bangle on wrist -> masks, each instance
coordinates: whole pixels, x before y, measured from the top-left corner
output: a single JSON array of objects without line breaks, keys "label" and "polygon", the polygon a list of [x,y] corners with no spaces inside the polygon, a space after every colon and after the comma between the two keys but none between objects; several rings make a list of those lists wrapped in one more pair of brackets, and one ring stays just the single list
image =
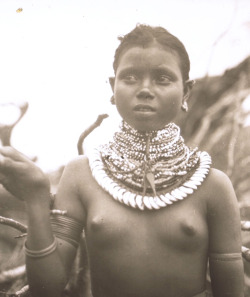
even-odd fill
[{"label": "bangle on wrist", "polygon": [[40,250],[34,250],[28,249],[25,241],[25,252],[26,256],[33,258],[39,258],[44,257],[52,253],[56,250],[57,246],[57,241],[55,237],[52,243],[52,244],[45,248]]}]

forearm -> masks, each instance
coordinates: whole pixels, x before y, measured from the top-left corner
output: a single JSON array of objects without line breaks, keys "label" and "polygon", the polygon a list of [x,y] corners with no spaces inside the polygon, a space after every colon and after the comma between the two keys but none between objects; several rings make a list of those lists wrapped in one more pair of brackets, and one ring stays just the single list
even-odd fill
[{"label": "forearm", "polygon": [[[60,296],[67,282],[67,274],[59,253],[57,248],[51,253],[41,257],[32,257],[28,255],[26,257],[27,275],[30,288],[32,293],[35,297],[40,296],[52,297]],[[27,204],[28,224],[28,232],[26,244],[27,249],[34,251],[40,251],[50,247],[54,240],[54,236],[51,229],[50,220],[50,211],[49,207],[50,201],[48,193],[44,193],[42,197],[38,197],[38,199],[33,199],[31,203]]]},{"label": "forearm", "polygon": [[50,189],[50,183],[48,178],[37,165],[22,154],[11,147],[0,147],[0,182],[11,194],[25,202],[28,216],[28,234],[26,244],[26,262],[28,279],[32,294],[32,296],[52,297],[60,296],[66,284],[68,275],[77,249],[69,244],[61,242],[57,245],[51,229],[50,220],[50,197],[49,193]]},{"label": "forearm", "polygon": [[210,257],[210,267],[211,283],[214,297],[244,297],[244,280],[243,263],[240,254],[218,254],[218,256]]}]

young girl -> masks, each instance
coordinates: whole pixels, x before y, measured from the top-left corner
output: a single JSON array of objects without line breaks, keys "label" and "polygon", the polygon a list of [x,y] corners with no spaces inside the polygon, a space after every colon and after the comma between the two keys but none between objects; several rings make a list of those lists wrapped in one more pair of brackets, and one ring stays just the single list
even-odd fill
[{"label": "young girl", "polygon": [[243,269],[241,255],[240,220],[236,197],[229,179],[220,171],[210,168],[211,160],[208,154],[186,146],[178,128],[173,122],[179,112],[187,111],[187,102],[193,83],[189,78],[189,57],[183,45],[178,39],[163,28],[138,25],[134,30],[120,39],[121,43],[115,53],[114,66],[115,77],[109,78],[113,93],[112,101],[123,119],[119,132],[115,133],[113,142],[97,147],[89,157],[80,157],[66,165],[57,193],[54,208],[65,211],[67,215],[55,214],[50,218],[50,185],[41,170],[15,150],[8,147],[1,148],[0,177],[2,184],[13,194],[26,202],[28,217],[28,237],[25,245],[28,279],[33,296],[60,296],[68,280],[81,232],[85,230],[91,278],[92,293],[94,297],[206,297],[205,289],[208,258],[214,297],[243,297]]}]

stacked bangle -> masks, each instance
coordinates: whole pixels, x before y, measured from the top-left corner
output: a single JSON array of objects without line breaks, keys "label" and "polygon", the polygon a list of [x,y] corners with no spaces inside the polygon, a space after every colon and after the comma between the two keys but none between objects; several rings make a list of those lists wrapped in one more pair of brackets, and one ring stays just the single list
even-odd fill
[{"label": "stacked bangle", "polygon": [[82,223],[75,219],[62,214],[57,211],[53,211],[53,212],[50,218],[52,229],[54,236],[63,240],[69,243],[76,248],[78,247],[81,235],[83,230],[83,226]]},{"label": "stacked bangle", "polygon": [[40,250],[31,250],[27,248],[26,243],[25,244],[25,252],[26,256],[33,258],[39,258],[44,257],[52,253],[56,250],[57,246],[57,241],[55,237],[52,243],[52,244],[45,248]]}]

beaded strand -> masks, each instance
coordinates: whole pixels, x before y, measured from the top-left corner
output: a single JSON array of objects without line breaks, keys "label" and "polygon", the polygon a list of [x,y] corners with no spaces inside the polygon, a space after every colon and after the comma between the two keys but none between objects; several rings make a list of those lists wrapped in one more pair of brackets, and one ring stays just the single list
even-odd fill
[{"label": "beaded strand", "polygon": [[[121,123],[120,130],[114,134],[113,142],[103,145],[96,149],[90,158],[90,165],[92,172],[98,183],[116,199],[123,203],[128,204],[126,199],[130,199],[130,205],[144,209],[144,207],[158,209],[158,206],[163,207],[173,200],[177,201],[182,199],[192,192],[205,178],[208,173],[211,162],[210,156],[205,152],[198,152],[197,148],[192,150],[186,146],[183,139],[180,135],[180,128],[173,123],[168,124],[164,129],[150,132],[139,132],[129,126],[125,121]],[[172,198],[168,196],[174,191]]]}]

